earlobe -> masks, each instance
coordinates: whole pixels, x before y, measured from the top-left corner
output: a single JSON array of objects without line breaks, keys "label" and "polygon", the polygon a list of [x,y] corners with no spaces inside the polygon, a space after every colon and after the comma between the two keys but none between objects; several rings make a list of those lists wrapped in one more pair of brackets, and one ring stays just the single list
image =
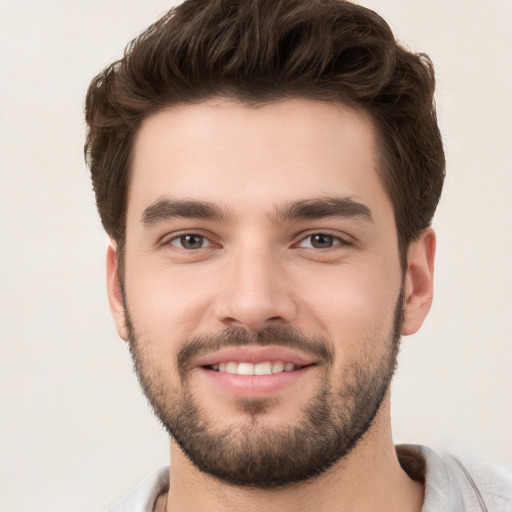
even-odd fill
[{"label": "earlobe", "polygon": [[427,228],[422,234],[419,239],[411,244],[408,251],[407,268],[405,277],[404,294],[404,309],[405,317],[402,332],[403,335],[409,335],[415,333],[420,328],[430,309],[433,297],[434,259],[435,259],[436,237],[434,232],[431,228]]},{"label": "earlobe", "polygon": [[107,252],[106,270],[107,268],[107,289],[110,307],[119,336],[124,340],[128,340],[128,333],[126,328],[125,311],[118,273],[116,253],[117,251],[117,247],[114,241],[110,241]]}]

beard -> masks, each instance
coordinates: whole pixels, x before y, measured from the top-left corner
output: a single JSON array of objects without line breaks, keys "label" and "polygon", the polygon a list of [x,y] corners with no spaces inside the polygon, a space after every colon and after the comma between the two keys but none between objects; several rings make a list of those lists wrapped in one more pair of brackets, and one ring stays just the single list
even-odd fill
[{"label": "beard", "polygon": [[[162,369],[149,353],[151,341],[140,336],[132,322],[125,299],[125,316],[134,368],[142,388],[157,417],[188,459],[201,471],[219,480],[233,485],[259,489],[273,489],[304,481],[320,475],[347,456],[370,429],[389,388],[396,366],[403,320],[403,292],[396,305],[393,324],[388,333],[365,340],[357,360],[344,367],[335,386],[328,377],[333,371],[334,350],[332,344],[325,339],[310,337],[298,330],[287,327],[266,327],[256,332],[249,332],[242,328],[230,328],[213,335],[200,336],[184,342],[176,357],[176,368],[180,377],[180,388],[170,385]],[[236,404],[245,421],[233,422],[230,426],[222,428],[216,427],[215,415],[204,410],[190,383],[193,358],[229,346],[242,346],[251,344],[283,346],[300,350],[315,356],[320,362],[323,374],[311,400],[304,406],[296,423],[284,426],[271,426],[260,420],[274,407],[280,407],[277,398],[237,399]]]}]

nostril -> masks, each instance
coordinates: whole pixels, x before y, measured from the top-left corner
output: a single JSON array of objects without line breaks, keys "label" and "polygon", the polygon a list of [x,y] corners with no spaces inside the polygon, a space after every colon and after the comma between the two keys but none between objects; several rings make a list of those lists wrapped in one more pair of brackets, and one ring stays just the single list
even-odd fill
[{"label": "nostril", "polygon": [[214,313],[217,319],[229,327],[242,327],[251,331],[255,331],[270,325],[285,324],[289,323],[296,317],[297,309],[294,299],[283,291],[275,292],[271,290],[267,293],[244,293],[239,288],[228,293],[230,290],[218,295],[215,301],[215,309]]}]

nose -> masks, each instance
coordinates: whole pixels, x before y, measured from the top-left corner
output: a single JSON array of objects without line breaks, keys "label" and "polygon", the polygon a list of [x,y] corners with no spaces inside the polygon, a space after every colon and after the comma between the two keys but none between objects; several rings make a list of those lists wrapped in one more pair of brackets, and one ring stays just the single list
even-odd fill
[{"label": "nose", "polygon": [[241,248],[233,254],[218,277],[221,283],[216,298],[215,312],[217,320],[227,327],[243,327],[248,330],[255,331],[270,325],[291,323],[297,315],[297,305],[293,292],[292,277],[279,257],[270,250],[256,250],[249,248]]}]

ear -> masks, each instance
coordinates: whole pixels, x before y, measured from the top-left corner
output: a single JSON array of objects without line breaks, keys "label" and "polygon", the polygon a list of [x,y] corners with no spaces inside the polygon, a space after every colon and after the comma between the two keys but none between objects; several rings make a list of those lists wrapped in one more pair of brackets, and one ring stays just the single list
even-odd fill
[{"label": "ear", "polygon": [[407,263],[407,268],[405,278],[405,289],[404,287],[405,301],[404,307],[405,317],[402,332],[403,335],[409,335],[415,333],[420,328],[430,309],[433,297],[434,258],[435,260],[436,237],[434,232],[431,228],[427,228],[422,234],[419,239],[411,244],[408,250]]},{"label": "ear", "polygon": [[110,307],[119,336],[124,340],[128,340],[128,333],[125,320],[125,312],[118,273],[116,253],[117,253],[117,246],[114,241],[110,241],[107,251],[107,259],[106,263],[107,273],[107,289]]}]

